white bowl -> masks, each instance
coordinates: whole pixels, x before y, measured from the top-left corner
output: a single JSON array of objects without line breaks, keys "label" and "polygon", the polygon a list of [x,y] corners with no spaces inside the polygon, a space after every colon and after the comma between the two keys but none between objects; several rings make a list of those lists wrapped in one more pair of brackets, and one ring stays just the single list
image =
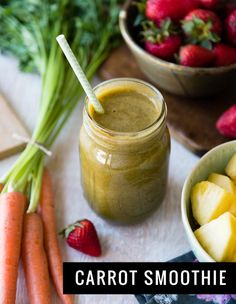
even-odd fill
[{"label": "white bowl", "polygon": [[230,159],[236,152],[236,140],[222,144],[218,146],[211,150],[200,159],[198,163],[187,178],[184,184],[182,192],[181,203],[182,220],[186,233],[188,240],[192,250],[197,258],[201,262],[215,262],[213,258],[205,251],[198,241],[193,232],[196,228],[192,213],[190,197],[191,189],[196,183],[207,179],[211,172],[215,172],[224,174],[224,170],[227,164]]}]

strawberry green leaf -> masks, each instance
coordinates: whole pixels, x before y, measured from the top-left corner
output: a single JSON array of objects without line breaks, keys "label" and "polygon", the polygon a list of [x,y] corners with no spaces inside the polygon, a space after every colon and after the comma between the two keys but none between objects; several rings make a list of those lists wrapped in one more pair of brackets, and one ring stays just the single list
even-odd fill
[{"label": "strawberry green leaf", "polygon": [[199,18],[195,17],[191,20],[186,20],[182,21],[182,28],[187,38],[187,42],[193,44],[197,44],[205,47],[209,49],[212,49],[212,43],[216,43],[220,42],[221,38],[215,33],[212,30],[212,22],[213,21],[209,20],[205,22]]},{"label": "strawberry green leaf", "polygon": [[175,35],[179,33],[179,32],[178,28],[174,25],[170,18],[166,18],[161,24],[159,28],[153,21],[148,21],[146,20],[142,22],[143,31],[141,31],[141,36],[145,39],[143,40],[148,41],[154,43],[160,43],[164,41],[164,40],[172,35]]},{"label": "strawberry green leaf", "polygon": [[206,24],[203,20],[197,17],[194,17],[192,20],[195,25],[198,26],[205,26]]},{"label": "strawberry green leaf", "polygon": [[69,225],[61,231],[60,230],[59,235],[61,235],[65,238],[67,238],[72,231],[74,231],[75,228],[78,227],[82,228],[84,226],[80,223],[84,220],[79,220],[81,221],[76,221],[76,222],[70,225]]},{"label": "strawberry green leaf", "polygon": [[140,14],[138,14],[135,19],[134,22],[134,24],[133,24],[135,27],[140,26],[145,19],[144,15]]},{"label": "strawberry green leaf", "polygon": [[205,40],[203,41],[202,41],[200,45],[205,48],[211,50],[212,50],[213,46],[211,42],[209,40]]},{"label": "strawberry green leaf", "polygon": [[211,32],[209,36],[210,36],[210,40],[215,43],[219,43],[221,40],[221,38],[215,33]]}]

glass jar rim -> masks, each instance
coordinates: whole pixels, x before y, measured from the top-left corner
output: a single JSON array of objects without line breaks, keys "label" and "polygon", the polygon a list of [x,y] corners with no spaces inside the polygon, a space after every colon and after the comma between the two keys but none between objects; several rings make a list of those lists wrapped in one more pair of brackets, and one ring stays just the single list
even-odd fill
[{"label": "glass jar rim", "polygon": [[151,84],[145,81],[134,78],[122,77],[118,78],[115,78],[108,80],[102,82],[95,86],[93,89],[96,95],[96,91],[102,87],[116,82],[124,82],[135,83],[143,85],[147,87],[151,90],[156,94],[158,100],[161,104],[160,112],[154,122],[143,129],[138,131],[128,132],[123,132],[112,130],[109,129],[104,127],[97,123],[89,113],[88,105],[89,107],[88,98],[87,96],[85,100],[84,112],[86,116],[93,125],[101,132],[111,136],[124,137],[132,137],[141,136],[148,132],[150,129],[150,131],[156,126],[161,127],[163,123],[165,120],[167,113],[167,107],[163,96],[159,90]]}]

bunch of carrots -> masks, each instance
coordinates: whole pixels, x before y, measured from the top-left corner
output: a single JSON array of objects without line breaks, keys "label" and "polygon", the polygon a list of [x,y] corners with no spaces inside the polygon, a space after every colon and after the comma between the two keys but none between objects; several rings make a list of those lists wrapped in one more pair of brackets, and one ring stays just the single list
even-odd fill
[{"label": "bunch of carrots", "polygon": [[98,68],[108,55],[110,50],[117,41],[118,34],[117,18],[119,10],[119,0],[12,0],[0,1],[0,51],[15,55],[19,59],[21,68],[27,72],[36,71],[40,74],[42,81],[42,91],[37,120],[31,141],[1,181],[0,194],[0,304],[14,304],[16,299],[16,287],[18,272],[18,264],[21,256],[25,275],[30,304],[51,304],[50,275],[62,303],[73,303],[73,297],[69,295],[63,295],[62,284],[62,259],[57,239],[56,224],[53,200],[52,185],[49,173],[45,168],[45,150],[50,149],[81,98],[82,90],[80,85],[57,43],[56,38],[59,34],[64,33],[88,79],[92,78]]},{"label": "bunch of carrots", "polygon": [[0,303],[9,304],[15,303],[16,297],[16,288],[19,258],[21,256],[28,291],[29,303],[33,303],[48,304],[52,303],[50,285],[50,275],[55,288],[62,302],[68,304],[73,303],[73,296],[63,294],[63,265],[62,258],[58,242],[54,206],[52,183],[49,171],[45,169],[43,175],[39,207],[37,212],[29,213],[25,213],[27,204],[27,199],[25,195],[20,192],[10,192],[0,195],[0,269]]}]

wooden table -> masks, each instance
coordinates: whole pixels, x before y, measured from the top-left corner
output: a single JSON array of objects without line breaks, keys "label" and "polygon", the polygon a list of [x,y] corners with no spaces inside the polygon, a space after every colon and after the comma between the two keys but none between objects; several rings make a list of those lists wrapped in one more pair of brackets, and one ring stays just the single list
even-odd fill
[{"label": "wooden table", "polygon": [[[78,107],[53,148],[53,157],[48,160],[48,164],[53,174],[56,200],[58,230],[80,218],[88,218],[93,221],[99,233],[103,249],[103,256],[97,259],[84,255],[70,248],[61,239],[61,246],[65,261],[136,261],[140,262],[149,261],[165,261],[190,250],[181,222],[180,203],[181,190],[186,177],[199,158],[188,151],[172,139],[172,150],[170,166],[169,185],[166,198],[159,210],[143,223],[135,226],[125,227],[112,226],[98,217],[91,211],[83,197],[80,181],[80,175],[78,145],[78,135],[82,119],[82,102]],[[0,56],[0,92],[4,93],[28,128],[32,131],[36,118],[36,114],[40,93],[40,80],[36,75],[24,74],[20,73],[17,68],[17,60]],[[133,295],[105,295],[91,296],[83,295],[78,298],[77,302],[81,304],[132,304],[137,303]],[[17,300],[17,304],[28,304],[23,274],[21,271],[19,280]],[[13,156],[0,162],[0,174],[4,174],[18,156]],[[53,303],[60,303],[55,295]],[[96,84],[100,79],[95,79]]]}]

